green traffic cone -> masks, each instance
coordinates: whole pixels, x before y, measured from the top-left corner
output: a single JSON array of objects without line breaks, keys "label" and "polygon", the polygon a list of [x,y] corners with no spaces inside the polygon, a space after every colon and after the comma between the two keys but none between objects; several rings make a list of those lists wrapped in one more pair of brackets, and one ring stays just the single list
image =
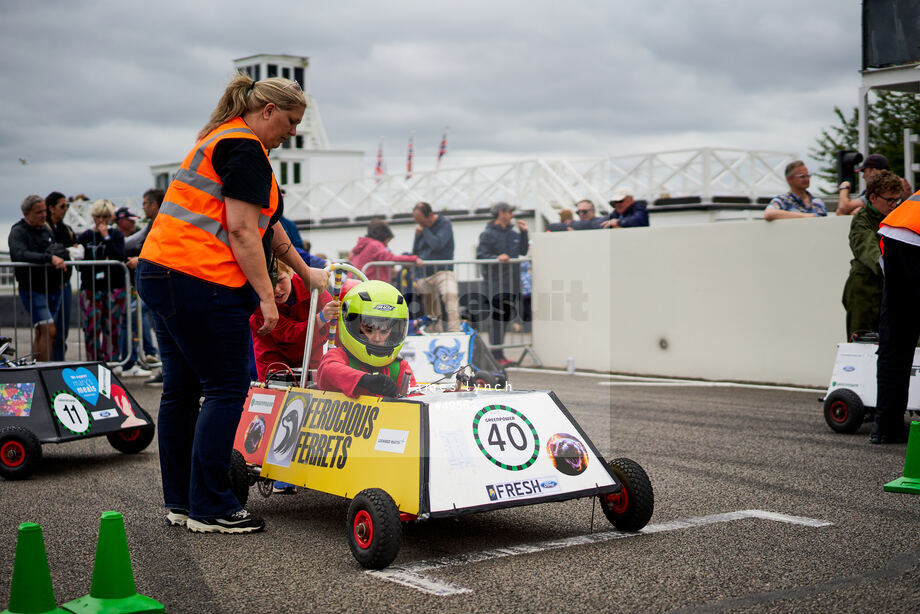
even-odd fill
[{"label": "green traffic cone", "polygon": [[9,609],[4,610],[1,614],[37,614],[52,613],[68,614],[65,610],[57,608],[53,590],[51,576],[44,544],[41,526],[35,523],[26,522],[19,525],[11,585]]},{"label": "green traffic cone", "polygon": [[912,421],[910,425],[903,477],[894,480],[884,485],[884,491],[914,494],[920,494],[920,422],[916,421]]},{"label": "green traffic cone", "polygon": [[89,594],[61,605],[67,610],[74,613],[152,613],[164,611],[164,605],[151,598],[137,593],[130,558],[122,513],[107,511],[102,514],[95,558],[91,588]]}]

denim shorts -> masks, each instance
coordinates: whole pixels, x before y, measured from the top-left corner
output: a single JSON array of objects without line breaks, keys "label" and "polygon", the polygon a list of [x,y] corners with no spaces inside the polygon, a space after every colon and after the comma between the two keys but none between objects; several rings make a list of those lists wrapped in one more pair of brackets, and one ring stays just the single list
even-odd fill
[{"label": "denim shorts", "polygon": [[61,297],[61,290],[48,294],[40,292],[35,292],[20,290],[19,294],[24,307],[29,314],[32,320],[33,326],[38,326],[44,324],[53,323],[60,309]]}]

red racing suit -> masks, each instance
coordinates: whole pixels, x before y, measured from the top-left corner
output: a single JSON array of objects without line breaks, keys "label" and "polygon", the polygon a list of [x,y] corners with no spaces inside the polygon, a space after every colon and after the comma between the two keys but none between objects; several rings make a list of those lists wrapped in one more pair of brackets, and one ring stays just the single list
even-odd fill
[{"label": "red racing suit", "polygon": [[[369,373],[383,373],[392,376],[391,365],[375,368],[360,362],[349,355],[343,347],[335,347],[327,352],[319,363],[318,376],[318,389],[341,392],[352,398],[362,395],[378,396],[358,386],[359,379]],[[416,382],[409,363],[405,360],[400,360],[398,374],[394,380],[397,386],[402,390],[402,382],[408,377],[410,386],[415,386]],[[358,368],[351,366],[350,359]]]},{"label": "red racing suit", "polygon": [[[310,308],[310,292],[297,274],[291,276],[292,292],[288,302],[284,304],[276,304],[280,318],[275,328],[265,336],[255,333],[262,326],[264,319],[260,307],[250,316],[249,323],[252,335],[257,372],[260,380],[265,381],[267,367],[277,361],[293,367],[300,367],[302,363]],[[328,326],[317,319],[313,339],[309,368],[316,369],[323,355],[323,346],[328,335]],[[326,290],[319,295],[318,313],[333,298]]]}]

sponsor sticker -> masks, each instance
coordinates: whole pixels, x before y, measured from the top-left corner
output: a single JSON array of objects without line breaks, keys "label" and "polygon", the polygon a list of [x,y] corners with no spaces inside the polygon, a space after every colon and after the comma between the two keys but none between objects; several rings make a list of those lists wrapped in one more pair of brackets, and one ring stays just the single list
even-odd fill
[{"label": "sponsor sticker", "polygon": [[374,449],[378,451],[389,452],[399,454],[403,454],[409,437],[409,431],[389,429],[380,429],[375,444]]},{"label": "sponsor sticker", "polygon": [[374,310],[387,311],[392,311],[396,308],[392,305],[386,304],[378,304],[373,308]]},{"label": "sponsor sticker", "polygon": [[855,371],[855,367],[853,366],[848,365],[843,367],[843,371],[847,372],[851,372]]},{"label": "sponsor sticker", "polygon": [[[306,407],[304,396],[298,396],[289,397],[289,402],[283,409],[275,431],[273,440],[270,445],[266,460],[268,463],[284,467],[289,467],[301,427]],[[312,396],[306,398],[307,404]]]},{"label": "sponsor sticker", "polygon": [[587,447],[576,436],[566,433],[556,433],[547,441],[547,451],[555,468],[565,475],[575,476],[580,474],[587,469],[589,459]]},{"label": "sponsor sticker", "polygon": [[254,393],[251,398],[249,408],[249,412],[264,414],[270,414],[274,404],[275,396],[270,395]]},{"label": "sponsor sticker", "polygon": [[479,449],[488,460],[500,468],[511,471],[520,471],[528,468],[538,459],[540,448],[539,436],[534,426],[524,414],[517,410],[508,406],[496,404],[484,407],[475,415],[472,425],[473,437]]},{"label": "sponsor sticker", "polygon": [[559,483],[552,477],[537,478],[510,482],[495,483],[486,485],[486,491],[490,501],[505,501],[537,497],[561,491]]},{"label": "sponsor sticker", "polygon": [[97,377],[98,381],[99,394],[107,398],[111,398],[111,370],[104,365],[100,364],[98,367]]},{"label": "sponsor sticker", "polygon": [[91,415],[94,420],[98,420],[119,417],[119,413],[114,409],[104,409],[91,412]]}]

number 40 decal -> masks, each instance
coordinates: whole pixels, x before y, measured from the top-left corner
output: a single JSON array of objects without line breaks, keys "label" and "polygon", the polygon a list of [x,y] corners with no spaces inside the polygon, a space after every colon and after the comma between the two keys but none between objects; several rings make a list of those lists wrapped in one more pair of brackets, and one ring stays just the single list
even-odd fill
[{"label": "number 40 decal", "polygon": [[540,446],[538,432],[526,416],[516,409],[502,405],[488,405],[477,412],[472,424],[473,436],[479,449],[490,462],[503,469],[517,471],[530,467],[538,458]]}]

